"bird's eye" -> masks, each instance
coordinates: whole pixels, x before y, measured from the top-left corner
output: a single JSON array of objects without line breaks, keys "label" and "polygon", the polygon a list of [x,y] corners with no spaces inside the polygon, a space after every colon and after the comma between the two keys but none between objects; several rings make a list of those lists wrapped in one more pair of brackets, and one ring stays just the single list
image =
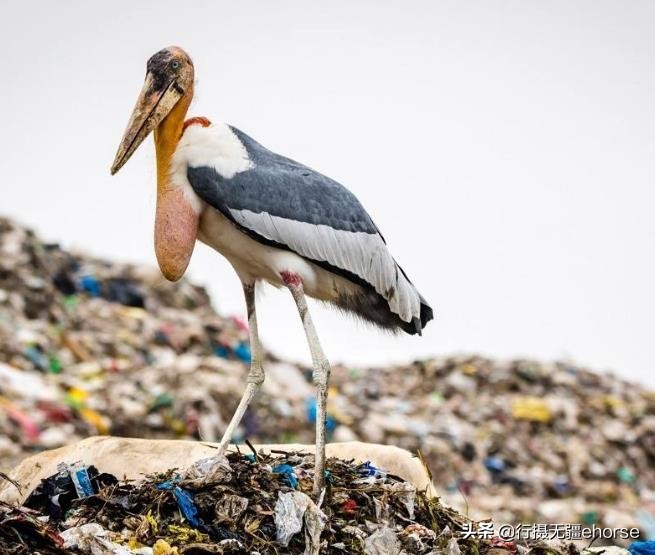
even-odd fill
[{"label": "bird's eye", "polygon": [[171,64],[172,69],[178,69],[180,65],[180,62],[176,60],[174,60]]}]

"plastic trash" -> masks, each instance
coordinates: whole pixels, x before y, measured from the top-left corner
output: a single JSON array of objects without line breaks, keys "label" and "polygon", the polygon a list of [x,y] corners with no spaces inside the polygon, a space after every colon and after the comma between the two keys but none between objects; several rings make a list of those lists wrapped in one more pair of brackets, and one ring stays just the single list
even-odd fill
[{"label": "plastic trash", "polygon": [[590,555],[594,554],[599,555],[630,555],[630,552],[626,549],[621,547],[615,546],[594,546],[590,547],[585,547],[581,552],[582,555]]},{"label": "plastic trash", "polygon": [[247,498],[232,494],[227,494],[218,499],[215,506],[215,510],[216,522],[220,524],[225,523],[236,523],[246,510],[247,510],[249,502]]},{"label": "plastic trash", "polygon": [[403,482],[385,486],[386,491],[390,492],[403,503],[407,511],[407,515],[411,521],[413,520],[415,515],[415,507],[416,489],[413,485],[406,482]]},{"label": "plastic trash", "polygon": [[506,467],[505,462],[501,458],[497,457],[487,457],[484,462],[485,468],[491,472],[495,473],[499,473],[504,471]]},{"label": "plastic trash", "polygon": [[29,508],[40,509],[49,516],[58,519],[63,519],[65,514],[71,506],[73,500],[78,497],[66,464],[60,464],[58,467],[58,473],[42,481],[40,485],[31,493],[24,504]]},{"label": "plastic trash", "polygon": [[447,555],[460,555],[461,551],[456,537],[452,537],[449,541],[448,543],[447,550]]},{"label": "plastic trash", "polygon": [[518,420],[527,420],[546,423],[550,422],[552,417],[550,409],[547,403],[542,399],[531,397],[523,397],[515,400],[512,404],[512,416]]},{"label": "plastic trash", "polygon": [[595,524],[599,522],[599,513],[596,511],[585,511],[581,516],[582,523],[590,525]]},{"label": "plastic trash", "polygon": [[157,485],[157,489],[168,490],[172,490],[180,510],[188,522],[195,527],[202,527],[203,525],[202,521],[198,518],[198,511],[194,503],[193,496],[190,492],[182,488],[174,481],[167,481]]},{"label": "plastic trash", "polygon": [[284,547],[288,546],[293,536],[302,530],[304,514],[308,507],[313,501],[306,494],[296,491],[284,493],[280,492],[274,509],[275,513],[276,539]]},{"label": "plastic trash", "polygon": [[193,502],[193,497],[191,493],[184,489],[176,486],[173,491],[181,511],[190,524],[196,527],[201,526],[201,522],[198,518],[197,514],[197,510]]},{"label": "plastic trash", "polygon": [[11,421],[15,422],[20,428],[23,438],[23,440],[26,445],[30,445],[36,443],[40,436],[40,429],[37,423],[28,415],[22,411],[12,403],[1,398],[0,399],[0,411],[3,411]]},{"label": "plastic trash", "polygon": [[655,540],[655,513],[652,513],[644,509],[639,509],[635,514],[637,521],[647,540]]},{"label": "plastic trash", "polygon": [[100,525],[96,523],[89,523],[78,527],[68,529],[61,532],[61,536],[64,542],[64,547],[70,549],[76,549],[84,553],[89,553],[93,555],[136,555],[134,554],[144,555],[152,553],[152,549],[142,550],[137,552],[115,543],[107,539],[108,532]]},{"label": "plastic trash", "polygon": [[[3,525],[0,529],[0,552],[8,551],[17,541],[11,523],[20,528],[23,540],[31,542],[31,552],[47,552],[57,541],[59,531],[75,528],[69,535],[83,538],[96,532],[100,541],[92,544],[99,549],[115,549],[117,544],[134,552],[147,547],[154,553],[178,549],[180,553],[265,553],[272,552],[317,555],[323,552],[341,549],[345,552],[428,554],[460,555],[464,553],[486,553],[496,555],[515,551],[514,544],[495,537],[488,539],[462,539],[461,533],[467,523],[475,530],[475,524],[464,516],[392,475],[362,485],[359,466],[350,461],[331,459],[330,464],[336,486],[316,502],[310,498],[312,454],[277,451],[273,453],[258,452],[258,464],[253,464],[243,453],[230,452],[226,455],[233,474],[230,482],[196,485],[190,490],[172,468],[163,478],[161,473],[114,485],[101,486],[96,495],[75,500],[63,519],[45,518],[45,507],[36,503],[27,516],[18,508],[3,508]],[[304,490],[290,490],[271,470],[273,466],[286,464],[306,473],[298,486]],[[550,555],[570,555],[577,552],[567,545],[553,546],[548,549]],[[101,525],[101,529],[80,528],[86,524]],[[520,555],[528,555],[522,541]],[[26,517],[32,518],[30,528],[26,527]],[[75,495],[74,487],[70,482],[67,489]],[[331,514],[328,528],[326,514]],[[67,469],[62,475],[70,479]]]},{"label": "plastic trash", "polygon": [[90,295],[94,297],[99,297],[101,294],[101,288],[100,284],[97,279],[93,276],[89,275],[84,275],[81,279],[80,283],[81,289]]},{"label": "plastic trash", "polygon": [[365,477],[382,478],[386,477],[386,472],[374,466],[370,461],[367,461],[357,467],[357,470],[360,475]]},{"label": "plastic trash", "polygon": [[97,493],[99,487],[115,484],[117,480],[114,476],[100,472],[93,466],[85,466],[80,461],[72,464],[66,463],[59,463],[57,467],[57,473],[41,481],[40,485],[31,493],[24,503],[26,507],[40,510],[49,516],[57,520],[61,520],[65,518],[75,499],[82,499]]},{"label": "plastic trash", "polygon": [[288,485],[294,488],[298,488],[298,479],[292,466],[287,464],[283,464],[281,465],[277,465],[272,468],[272,472],[278,474],[282,474]]},{"label": "plastic trash", "polygon": [[155,543],[152,548],[152,555],[179,555],[179,551],[176,547],[172,547],[168,542],[162,539],[158,539]]},{"label": "plastic trash", "polygon": [[163,407],[168,407],[172,406],[174,399],[173,395],[167,392],[165,392],[156,396],[149,407],[149,412],[155,411]]},{"label": "plastic trash", "polygon": [[238,345],[234,351],[234,353],[238,359],[242,361],[247,364],[250,364],[251,360],[251,353],[250,348],[248,344],[243,342]]},{"label": "plastic trash", "polygon": [[620,467],[617,471],[617,476],[621,482],[630,484],[634,482],[636,478],[633,472],[629,468],[625,467]]},{"label": "plastic trash", "polygon": [[43,379],[41,375],[31,373],[27,371],[17,369],[0,361],[0,378],[1,388],[3,395],[13,398],[22,399],[26,401],[55,401],[60,397],[57,389]]},{"label": "plastic trash", "polygon": [[294,491],[285,493],[279,492],[275,508],[276,540],[284,547],[288,546],[293,536],[302,530],[304,522],[305,530],[305,555],[318,555],[320,551],[320,537],[328,518],[307,495],[301,492]]},{"label": "plastic trash", "polygon": [[[315,423],[317,416],[317,404],[315,396],[311,396],[306,399],[307,415],[307,421],[310,423]],[[331,433],[335,430],[338,424],[334,417],[328,413],[326,419],[326,432]]]},{"label": "plastic trash", "polygon": [[355,514],[358,508],[358,506],[357,502],[353,499],[350,499],[350,498],[343,502],[342,507],[342,512],[347,515],[351,516]]},{"label": "plastic trash", "polygon": [[224,455],[206,458],[196,461],[187,469],[183,477],[185,480],[194,481],[201,483],[213,483],[231,480],[231,468],[227,459]]},{"label": "plastic trash", "polygon": [[[0,463],[4,472],[37,450],[56,447],[99,433],[133,437],[219,440],[243,392],[248,369],[246,350],[250,337],[243,321],[215,313],[206,291],[185,279],[173,284],[163,280],[157,268],[104,261],[45,242],[25,228],[0,217]],[[655,483],[655,394],[641,385],[566,362],[541,362],[526,360],[496,360],[473,355],[435,357],[401,365],[351,368],[334,363],[330,380],[328,425],[334,441],[363,441],[394,445],[421,453],[445,502],[470,514],[494,514],[502,507],[503,521],[513,524],[532,522],[594,523],[598,526],[637,525],[646,538],[655,539],[655,525],[643,515],[653,514]],[[315,400],[310,367],[278,361],[266,355],[266,380],[235,434],[236,441],[247,439],[254,443],[314,443]],[[484,465],[491,457],[505,462],[504,470]],[[94,278],[90,293],[81,287],[84,275]],[[375,475],[359,478],[375,482]]]},{"label": "plastic trash", "polygon": [[366,538],[364,545],[364,551],[366,555],[400,555],[401,551],[401,545],[394,530],[385,526],[376,531]]},{"label": "plastic trash", "polygon": [[49,365],[47,356],[35,345],[30,345],[25,348],[24,352],[24,356],[34,364],[39,370],[43,371],[47,370]]},{"label": "plastic trash", "polygon": [[222,345],[219,345],[214,348],[214,353],[218,356],[222,358],[228,358],[230,353],[229,352],[228,348]]},{"label": "plastic trash", "polygon": [[89,475],[88,468],[79,462],[72,465],[62,465],[60,471],[67,471],[73,484],[78,498],[83,498],[94,494],[94,490]]},{"label": "plastic trash", "polygon": [[627,549],[631,555],[655,555],[655,541],[640,541],[638,542],[634,542],[627,547]]},{"label": "plastic trash", "polygon": [[58,374],[61,373],[62,369],[62,364],[60,360],[57,356],[51,356],[49,359],[48,364],[48,368],[50,372],[54,374]]},{"label": "plastic trash", "polygon": [[137,284],[126,278],[119,278],[114,277],[105,281],[105,298],[109,301],[132,307],[141,308],[145,308],[145,299]]},{"label": "plastic trash", "polygon": [[53,284],[59,292],[66,296],[72,296],[77,292],[77,288],[70,274],[67,270],[62,268],[54,275],[52,280]]}]

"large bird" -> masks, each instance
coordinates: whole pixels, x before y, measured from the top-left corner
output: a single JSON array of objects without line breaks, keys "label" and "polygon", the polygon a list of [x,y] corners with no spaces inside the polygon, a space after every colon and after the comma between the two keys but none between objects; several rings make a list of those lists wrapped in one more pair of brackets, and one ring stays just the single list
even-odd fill
[{"label": "large bird", "polygon": [[180,47],[168,47],[148,59],[146,79],[111,168],[112,175],[119,170],[153,129],[157,169],[157,193],[155,235],[155,250],[160,269],[167,280],[178,280],[185,272],[197,238],[229,259],[243,285],[249,324],[252,358],[245,391],[220,443],[219,453],[223,453],[264,377],[263,352],[258,336],[255,303],[256,282],[264,281],[289,290],[297,306],[305,330],[313,363],[313,380],[317,390],[316,446],[314,493],[318,495],[324,486],[326,401],[330,366],[323,352],[306,303],[306,295],[324,301],[384,329],[418,335],[433,316],[432,310],[393,258],[380,231],[354,195],[339,183],[298,162],[271,152],[237,128],[198,116],[184,121],[194,93],[194,66],[189,56]]}]

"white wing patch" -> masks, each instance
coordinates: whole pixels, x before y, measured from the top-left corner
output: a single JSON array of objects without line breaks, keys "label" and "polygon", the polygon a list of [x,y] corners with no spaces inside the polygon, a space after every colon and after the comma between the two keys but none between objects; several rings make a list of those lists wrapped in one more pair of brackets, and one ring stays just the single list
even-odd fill
[{"label": "white wing patch", "polygon": [[413,318],[420,318],[420,300],[417,291],[404,276],[393,259],[380,235],[334,229],[326,225],[318,225],[245,210],[230,209],[230,213],[236,222],[269,240],[286,245],[293,251],[307,258],[328,263],[338,268],[351,272],[372,285],[375,289],[389,304],[390,309],[406,322],[411,322]]}]

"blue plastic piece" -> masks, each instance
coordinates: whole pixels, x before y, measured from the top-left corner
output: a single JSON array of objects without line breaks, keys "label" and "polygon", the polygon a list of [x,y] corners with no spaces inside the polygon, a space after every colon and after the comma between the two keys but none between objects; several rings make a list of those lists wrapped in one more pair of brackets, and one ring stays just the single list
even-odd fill
[{"label": "blue plastic piece", "polygon": [[[316,423],[317,413],[317,405],[315,397],[309,397],[306,402],[307,410],[307,416],[308,422],[312,423]],[[326,418],[326,431],[330,433],[334,431],[337,426],[337,422],[332,416],[328,414]]]},{"label": "blue plastic piece", "polygon": [[282,474],[286,480],[287,484],[295,489],[298,485],[298,479],[292,466],[287,464],[281,464],[273,467],[272,472],[278,474]]},{"label": "blue plastic piece", "polygon": [[198,516],[198,512],[193,500],[192,494],[188,491],[176,485],[177,481],[179,481],[179,476],[178,478],[161,483],[156,486],[158,490],[172,490],[177,502],[179,508],[186,519],[192,526],[203,529],[205,528],[203,522]]},{"label": "blue plastic piece", "polygon": [[651,512],[644,509],[638,509],[635,514],[640,529],[644,535],[644,540],[655,540],[655,514],[651,513]]},{"label": "blue plastic piece", "polygon": [[253,463],[256,462],[256,458],[255,455],[251,453],[252,454],[246,454],[245,457],[248,461],[253,462]]},{"label": "blue plastic piece", "polygon": [[639,542],[634,542],[627,547],[627,549],[631,555],[655,555],[655,541],[637,541]]},{"label": "blue plastic piece", "polygon": [[79,498],[89,497],[94,494],[93,486],[92,486],[88,472],[87,467],[77,468],[71,472],[71,478],[72,480]]},{"label": "blue plastic piece", "polygon": [[306,401],[307,415],[308,422],[312,423],[316,423],[317,413],[317,405],[315,397],[308,397]]},{"label": "blue plastic piece", "polygon": [[24,355],[41,370],[46,370],[48,363],[48,359],[40,349],[32,345],[27,347],[24,351]]},{"label": "blue plastic piece", "polygon": [[382,477],[386,476],[386,473],[378,468],[371,464],[370,461],[366,461],[366,462],[359,466],[357,470],[359,474],[365,477]]},{"label": "blue plastic piece", "polygon": [[100,285],[97,279],[94,276],[86,275],[81,278],[81,286],[83,290],[89,294],[94,297],[99,297],[101,294],[101,290]]},{"label": "blue plastic piece", "polygon": [[229,352],[227,348],[221,345],[217,345],[219,346],[214,347],[214,354],[222,358],[228,358],[229,356]]},{"label": "blue plastic piece", "polygon": [[234,351],[234,353],[237,357],[239,359],[244,362],[249,364],[251,361],[251,352],[250,348],[248,344],[244,342],[241,342]]},{"label": "blue plastic piece", "polygon": [[177,483],[180,479],[178,475],[177,477],[162,483],[156,485],[156,488],[160,490],[169,490],[173,488]]},{"label": "blue plastic piece", "polygon": [[201,520],[199,518],[197,509],[193,501],[193,497],[191,493],[184,489],[176,486],[173,491],[179,507],[184,516],[191,525],[195,527],[200,527],[203,525]]},{"label": "blue plastic piece", "polygon": [[556,490],[558,494],[563,495],[569,491],[570,485],[566,477],[564,476],[558,476],[554,481],[552,485],[555,490]]},{"label": "blue plastic piece", "polygon": [[506,467],[505,462],[501,458],[497,457],[489,457],[485,459],[484,464],[487,470],[493,473],[499,473],[504,471]]}]

